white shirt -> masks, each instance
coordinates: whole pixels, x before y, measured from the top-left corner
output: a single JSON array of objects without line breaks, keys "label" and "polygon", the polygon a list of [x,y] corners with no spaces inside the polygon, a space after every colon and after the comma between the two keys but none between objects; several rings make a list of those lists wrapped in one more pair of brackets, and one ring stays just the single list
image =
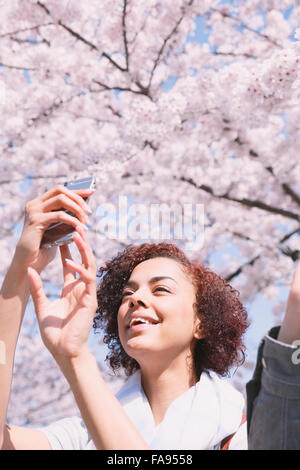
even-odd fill
[{"label": "white shirt", "polygon": [[[246,423],[240,427],[244,405],[244,399],[241,393],[236,390],[225,379],[221,379],[214,372],[203,372],[198,382],[188,390],[175,399],[169,406],[162,421],[156,427],[150,405],[141,385],[141,378],[140,371],[136,371],[126,382],[116,396],[131,419],[151,449],[170,450],[190,450],[219,449],[221,441],[230,434],[236,433],[230,444],[230,449],[247,449],[247,434]],[[45,434],[49,441],[52,449],[71,450],[87,450],[96,449],[81,417],[64,418],[49,426],[39,429]]]}]

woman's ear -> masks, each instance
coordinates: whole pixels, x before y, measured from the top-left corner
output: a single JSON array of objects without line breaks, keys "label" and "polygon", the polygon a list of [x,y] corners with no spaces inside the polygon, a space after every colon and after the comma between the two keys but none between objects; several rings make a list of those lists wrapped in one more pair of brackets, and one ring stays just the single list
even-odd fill
[{"label": "woman's ear", "polygon": [[196,316],[194,327],[194,338],[198,339],[202,339],[206,336],[205,335],[203,328],[201,326],[201,320],[197,317]]}]

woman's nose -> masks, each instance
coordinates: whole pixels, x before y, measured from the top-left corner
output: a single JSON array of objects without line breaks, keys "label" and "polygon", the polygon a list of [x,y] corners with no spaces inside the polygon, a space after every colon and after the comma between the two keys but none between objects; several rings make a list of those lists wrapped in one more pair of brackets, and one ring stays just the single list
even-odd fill
[{"label": "woman's nose", "polygon": [[146,307],[148,306],[148,302],[145,295],[146,294],[142,295],[141,294],[136,292],[130,296],[130,300],[129,304],[130,308],[134,307],[136,305],[140,305],[144,307]]}]

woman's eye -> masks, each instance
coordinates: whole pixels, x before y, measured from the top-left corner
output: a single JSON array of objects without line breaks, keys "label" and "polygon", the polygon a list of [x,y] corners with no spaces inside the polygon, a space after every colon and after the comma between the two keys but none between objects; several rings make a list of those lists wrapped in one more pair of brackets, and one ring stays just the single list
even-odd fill
[{"label": "woman's eye", "polygon": [[[162,291],[170,293],[170,292],[171,291],[166,288],[162,287],[159,287],[155,288],[153,292],[160,291]],[[132,292],[130,291],[124,291],[122,294],[122,298],[126,297],[127,296],[132,294]]]},{"label": "woman's eye", "polygon": [[157,287],[154,291],[154,292],[158,291],[162,291],[169,292],[169,293],[171,292],[167,289],[163,287]]},{"label": "woman's eye", "polygon": [[122,297],[124,297],[133,293],[129,291],[126,291],[122,293]]}]

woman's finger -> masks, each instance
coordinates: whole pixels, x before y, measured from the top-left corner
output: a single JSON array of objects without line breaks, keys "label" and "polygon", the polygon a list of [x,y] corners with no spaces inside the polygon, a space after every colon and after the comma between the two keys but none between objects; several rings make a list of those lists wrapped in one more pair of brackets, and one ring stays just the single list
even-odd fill
[{"label": "woman's finger", "polygon": [[68,267],[75,272],[79,274],[81,279],[88,285],[94,282],[95,278],[89,269],[85,268],[82,264],[79,264],[75,262],[71,259],[66,258],[65,261]]},{"label": "woman's finger", "polygon": [[86,268],[90,270],[93,274],[95,277],[96,275],[96,271],[97,271],[95,259],[94,255],[88,240],[86,232],[82,226],[78,226],[76,230],[77,231],[78,237],[74,235],[74,240],[76,243],[81,255],[83,264],[84,264]]},{"label": "woman's finger", "polygon": [[40,197],[40,202],[44,202],[49,199],[56,195],[63,194],[67,196],[82,207],[84,209],[87,205],[84,199],[86,199],[94,193],[94,190],[84,189],[86,190],[80,189],[82,190],[71,190],[66,187],[63,185],[58,185],[56,186],[45,193]]},{"label": "woman's finger", "polygon": [[39,320],[42,320],[41,316],[45,306],[49,302],[44,292],[41,279],[39,275],[35,269],[29,267],[27,270],[29,281],[30,290],[34,304],[36,313]]},{"label": "woman's finger", "polygon": [[90,211],[87,205],[83,210],[82,206],[77,203],[64,194],[60,194],[48,199],[41,204],[41,208],[42,212],[47,212],[61,210],[65,209],[69,211],[73,214],[75,214],[80,221],[85,224],[88,222],[87,215]]},{"label": "woman's finger", "polygon": [[73,240],[76,244],[81,256],[81,259],[82,263],[86,269],[90,269],[89,268],[91,264],[89,258],[87,254],[87,245],[85,241],[83,240],[82,236],[79,232],[80,229],[74,233]]},{"label": "woman's finger", "polygon": [[60,251],[63,268],[63,271],[64,285],[66,285],[76,280],[76,275],[74,271],[67,265],[66,260],[67,259],[68,259],[72,260],[71,251],[70,253],[69,246],[67,245],[62,245],[59,247]]},{"label": "woman's finger", "polygon": [[85,251],[85,257],[87,258],[88,262],[87,261],[88,266],[91,266],[91,268],[96,269],[96,267],[95,258],[89,242],[88,240],[87,233],[85,226],[78,226],[76,230],[79,234],[84,243]]},{"label": "woman's finger", "polygon": [[55,211],[47,213],[40,213],[38,219],[37,216],[34,220],[36,219],[35,224],[40,225],[44,228],[46,228],[53,224],[65,223],[66,224],[73,226],[76,231],[77,226],[79,225],[85,226],[75,217],[70,215],[61,209],[60,211]]},{"label": "woman's finger", "polygon": [[79,251],[81,256],[82,264],[77,264],[72,260],[67,258],[66,261],[67,265],[76,272],[78,272],[82,278],[86,282],[95,282],[96,274],[96,270],[94,256],[91,249],[89,244],[85,233],[82,227],[78,226],[77,230],[74,234],[73,239]]}]

